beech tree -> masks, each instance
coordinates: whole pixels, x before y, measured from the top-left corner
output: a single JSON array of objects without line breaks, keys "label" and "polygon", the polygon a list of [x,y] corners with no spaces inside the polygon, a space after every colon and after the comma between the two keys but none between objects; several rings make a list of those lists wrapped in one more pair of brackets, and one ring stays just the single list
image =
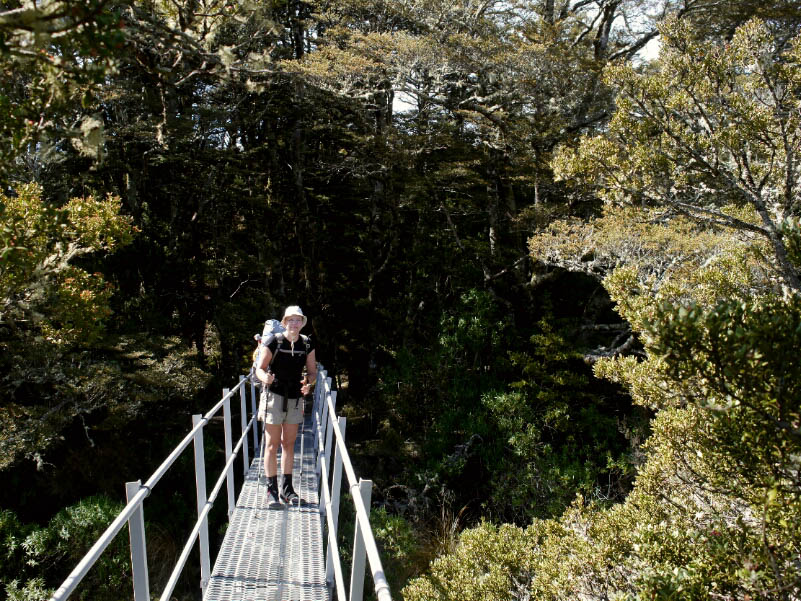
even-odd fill
[{"label": "beech tree", "polygon": [[[628,62],[656,33],[655,20],[674,7],[668,1],[649,14],[645,2],[560,3],[538,2],[414,2],[392,3],[357,1],[312,4],[314,17],[308,23],[314,35],[302,60],[283,61],[280,68],[303,79],[306,90],[317,89],[338,98],[355,124],[347,134],[356,142],[356,130],[364,136],[356,145],[342,144],[339,160],[333,156],[332,172],[353,178],[366,188],[372,236],[367,242],[371,292],[401,260],[401,238],[373,224],[405,224],[412,247],[429,243],[453,249],[447,255],[459,258],[468,281],[448,295],[452,303],[477,280],[515,315],[516,298],[532,300],[524,232],[528,222],[549,219],[537,211],[558,210],[562,196],[551,175],[550,156],[557,142],[603,123],[611,112],[611,90],[600,82],[601,67],[608,62]],[[427,297],[431,273],[418,275],[419,258],[408,267],[411,286],[404,312],[411,316],[420,296]]]},{"label": "beech tree", "polygon": [[[631,600],[795,599],[801,590],[797,560],[801,545],[801,482],[798,477],[801,412],[797,369],[792,361],[801,326],[801,306],[796,294],[785,300],[776,286],[768,241],[719,226],[701,225],[689,218],[659,219],[659,210],[608,210],[605,217],[585,226],[559,227],[532,240],[534,256],[574,257],[572,265],[589,264],[606,275],[604,283],[642,345],[640,353],[599,358],[595,363],[596,376],[624,384],[637,404],[655,413],[632,491],[622,503],[605,508],[579,498],[560,518],[533,521],[526,529],[486,524],[465,531],[453,551],[435,559],[427,575],[411,581],[403,592],[405,599],[617,599]],[[745,221],[758,219],[753,211],[733,213]]]},{"label": "beech tree", "polygon": [[90,253],[111,252],[131,242],[133,234],[130,218],[119,215],[120,200],[112,197],[102,200],[91,198],[76,198],[60,209],[47,206],[41,199],[41,191],[35,184],[21,186],[14,197],[0,194],[0,324],[16,332],[43,336],[55,343],[90,343],[101,334],[103,321],[109,314],[108,302],[110,290],[100,273],[90,273],[76,266],[77,259]]},{"label": "beech tree", "polygon": [[[533,564],[517,560],[504,581],[492,581],[508,597],[659,599],[794,599],[801,587],[797,567],[800,539],[797,464],[801,444],[797,429],[801,413],[795,369],[786,362],[797,342],[801,316],[797,294],[783,295],[799,263],[793,225],[778,226],[774,220],[797,210],[793,192],[783,196],[788,167],[782,161],[796,152],[770,118],[759,121],[764,130],[738,112],[740,123],[753,125],[717,138],[700,125],[693,139],[681,126],[659,128],[659,124],[728,124],[733,106],[749,106],[760,86],[743,86],[713,110],[710,103],[700,119],[682,118],[680,96],[669,105],[657,72],[634,79],[648,82],[638,99],[661,90],[663,102],[654,102],[664,118],[652,120],[651,104],[639,103],[641,122],[623,96],[628,132],[613,118],[609,140],[599,136],[559,158],[577,176],[577,159],[594,175],[580,183],[603,184],[602,195],[609,202],[602,217],[586,223],[566,220],[531,238],[533,258],[600,276],[639,345],[635,355],[621,345],[595,361],[595,375],[626,385],[636,403],[655,411],[646,459],[625,502],[606,510],[591,509],[579,501],[558,520],[535,521],[520,540],[515,532],[496,560],[482,562],[474,551],[497,542],[494,530],[484,528],[465,537],[457,552],[433,565],[432,575],[409,585],[407,598],[467,598],[500,564],[521,553],[533,556]],[[762,176],[763,206],[746,177],[739,185],[725,185],[748,173]],[[776,240],[785,245],[786,263],[777,258]],[[682,172],[678,150],[686,150],[687,169]],[[591,167],[590,157],[615,158]],[[769,235],[764,199],[776,236]],[[701,155],[699,149],[720,149],[719,154]],[[733,37],[755,31],[752,23]],[[783,97],[792,107],[795,92]],[[621,140],[641,142],[627,147]]]},{"label": "beech tree", "polygon": [[[764,240],[755,240],[746,232],[701,225],[689,217],[665,215],[664,209],[606,205],[599,217],[586,221],[576,218],[555,220],[528,241],[533,260],[540,265],[584,273],[601,281],[615,303],[623,322],[584,324],[588,328],[608,336],[599,347],[585,349],[584,360],[593,365],[600,358],[632,353],[645,358],[638,336],[650,323],[654,307],[663,302],[693,302],[708,306],[729,298],[749,299],[769,297],[781,293],[774,279],[769,244]],[[745,223],[758,223],[758,217],[753,210],[730,205],[719,209],[722,214]]]},{"label": "beech tree", "polygon": [[[564,147],[554,161],[557,177],[579,181],[595,190],[607,201],[664,207],[668,211],[689,216],[701,222],[734,228],[769,241],[775,273],[789,290],[801,291],[798,268],[788,255],[788,246],[798,237],[796,221],[800,210],[799,155],[801,148],[801,123],[798,116],[798,82],[801,75],[801,43],[797,37],[787,52],[778,47],[765,28],[754,20],[739,29],[730,43],[720,44],[694,40],[686,25],[676,20],[665,25],[662,51],[657,71],[640,73],[630,67],[618,66],[608,68],[605,81],[618,89],[617,109],[605,133],[584,137],[577,148]],[[756,223],[739,219],[721,210],[724,205],[749,206],[758,216]]]},{"label": "beech tree", "polygon": [[716,0],[696,0],[686,3],[686,21],[692,25],[695,36],[709,40],[730,41],[737,29],[753,18],[760,19],[771,33],[778,47],[783,47],[797,34],[801,25],[801,13],[797,4],[791,0],[728,0],[722,3]]},{"label": "beech tree", "polygon": [[93,98],[106,73],[114,68],[114,54],[123,43],[122,22],[119,13],[111,8],[110,0],[81,0],[74,2],[56,0],[44,3],[5,2],[0,9],[0,71],[3,75],[3,86],[0,90],[0,136],[3,140],[0,150],[0,185],[6,186],[11,179],[26,181],[25,172],[38,166],[31,156],[38,146],[38,155],[47,154],[57,139],[66,139],[87,155],[97,156],[102,138],[102,124],[90,110],[75,118],[76,106],[86,109],[93,104]]}]

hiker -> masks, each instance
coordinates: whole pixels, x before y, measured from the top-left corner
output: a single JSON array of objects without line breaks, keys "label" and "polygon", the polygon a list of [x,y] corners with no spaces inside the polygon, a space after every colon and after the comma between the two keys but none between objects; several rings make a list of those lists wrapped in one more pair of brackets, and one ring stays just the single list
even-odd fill
[{"label": "hiker", "polygon": [[[256,371],[256,377],[264,384],[260,399],[265,406],[264,424],[266,435],[265,470],[268,481],[268,494],[272,503],[284,502],[289,503],[296,502],[299,498],[292,485],[292,473],[294,462],[294,447],[299,425],[304,419],[304,398],[310,391],[316,380],[317,369],[313,341],[307,336],[301,336],[300,331],[308,322],[299,306],[287,306],[281,322],[286,331],[263,340],[262,350]],[[279,444],[283,450],[281,463],[283,479],[280,491],[277,480],[277,455]]]}]

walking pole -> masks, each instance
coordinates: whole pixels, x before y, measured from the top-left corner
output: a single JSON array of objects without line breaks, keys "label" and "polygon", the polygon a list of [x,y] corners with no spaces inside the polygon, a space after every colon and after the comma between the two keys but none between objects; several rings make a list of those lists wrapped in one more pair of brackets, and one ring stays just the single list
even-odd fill
[{"label": "walking pole", "polygon": [[[300,469],[299,482],[302,490],[303,476],[304,450],[305,436],[305,429],[306,413],[305,409],[306,403],[306,395],[302,395],[301,398],[303,402],[302,419],[300,433],[301,437],[300,460]],[[308,385],[308,375],[305,365],[303,371],[303,382]],[[298,510],[300,508],[302,497],[298,494]]]},{"label": "walking pole", "polygon": [[[261,482],[261,472],[263,467],[266,442],[266,418],[262,424],[262,433],[260,447],[259,467],[257,473],[258,480],[257,481],[257,503],[261,504],[262,497],[260,492]],[[266,471],[265,474],[266,477]]]},{"label": "walking pole", "polygon": [[[301,397],[303,400],[303,404],[302,419],[300,431],[301,438],[300,457],[299,483],[299,487],[303,490],[303,474],[304,452],[304,448],[305,418],[306,420],[305,411],[305,397]],[[302,496],[298,495],[298,510],[300,510],[301,502],[301,497]]]},{"label": "walking pole", "polygon": [[[257,488],[257,502],[260,507],[262,503],[261,488],[262,483],[261,478],[262,469],[265,468],[265,483],[267,479],[266,470],[264,465],[264,461],[266,449],[266,426],[267,422],[266,417],[266,409],[262,421],[261,437],[259,459],[259,466],[257,472],[258,477]],[[261,397],[259,405],[261,407]],[[266,385],[262,385],[263,388]],[[258,418],[258,412],[257,414],[257,420]]]}]

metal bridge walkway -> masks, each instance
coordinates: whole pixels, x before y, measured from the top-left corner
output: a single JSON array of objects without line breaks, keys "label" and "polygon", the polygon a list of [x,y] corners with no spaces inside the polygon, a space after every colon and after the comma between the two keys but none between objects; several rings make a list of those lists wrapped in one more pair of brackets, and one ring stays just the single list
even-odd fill
[{"label": "metal bridge walkway", "polygon": [[258,454],[251,464],[243,485],[203,597],[204,601],[324,601],[329,600],[329,592],[326,582],[323,539],[313,445],[312,418],[308,417],[297,438],[295,447],[294,486],[304,503],[278,509],[269,509],[266,497],[266,478]]}]

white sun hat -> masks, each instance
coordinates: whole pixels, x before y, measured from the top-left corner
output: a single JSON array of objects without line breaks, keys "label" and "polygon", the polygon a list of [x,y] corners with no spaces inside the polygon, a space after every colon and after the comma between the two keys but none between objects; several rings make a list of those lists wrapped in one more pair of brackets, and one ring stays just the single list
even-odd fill
[{"label": "white sun hat", "polygon": [[294,305],[288,306],[285,310],[284,315],[281,321],[282,325],[286,326],[286,321],[288,317],[293,316],[298,316],[302,318],[302,328],[306,325],[307,321],[306,317],[299,306]]}]

